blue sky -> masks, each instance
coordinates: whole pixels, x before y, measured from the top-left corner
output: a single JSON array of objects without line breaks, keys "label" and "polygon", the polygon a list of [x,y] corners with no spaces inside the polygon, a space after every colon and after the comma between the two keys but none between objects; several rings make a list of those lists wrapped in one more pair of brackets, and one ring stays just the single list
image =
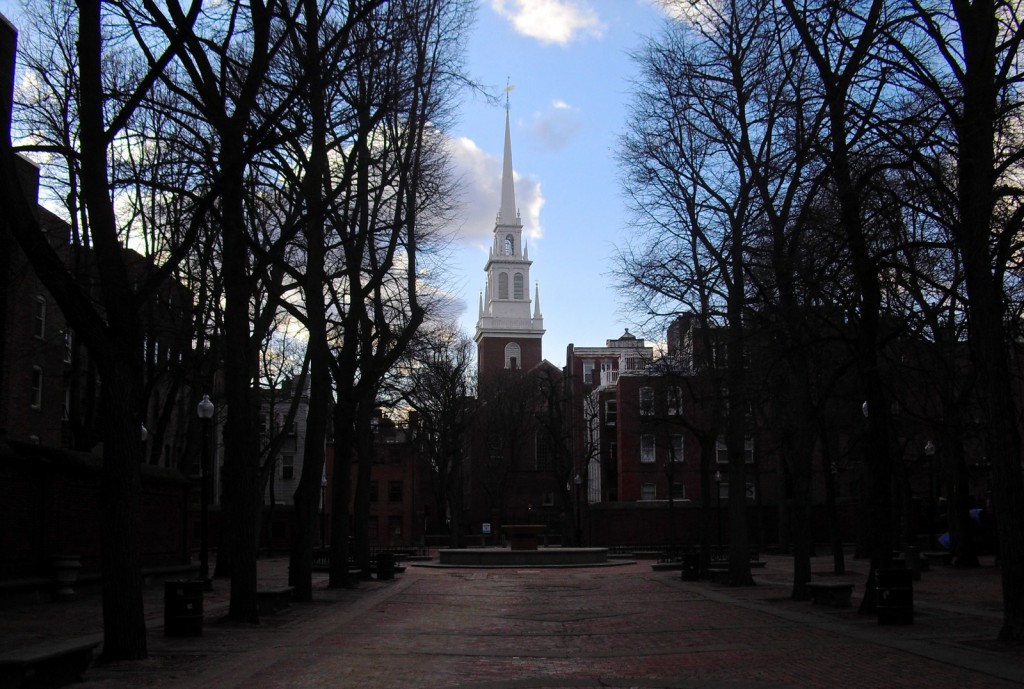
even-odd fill
[{"label": "blue sky", "polygon": [[[539,284],[541,308],[545,320],[544,357],[558,366],[564,365],[566,345],[594,346],[621,335],[634,319],[623,311],[610,277],[615,249],[629,235],[629,218],[625,211],[615,156],[619,138],[624,131],[632,79],[637,70],[627,53],[639,47],[643,36],[656,35],[665,16],[653,0],[480,0],[475,27],[467,48],[470,75],[498,94],[511,82],[510,105],[517,198],[532,260],[531,279]],[[452,265],[452,286],[466,303],[459,324],[471,334],[476,324],[479,295],[485,283],[484,267],[499,204],[501,160],[504,130],[504,108],[477,98],[466,100],[454,130],[456,159],[463,175],[463,217]]]},{"label": "blue sky", "polygon": [[[494,94],[504,94],[506,81],[511,84],[510,105],[517,198],[532,261],[531,279],[539,284],[541,308],[545,320],[544,357],[562,367],[567,344],[593,346],[620,335],[637,317],[624,312],[610,277],[615,250],[629,234],[629,219],[624,208],[615,156],[618,139],[624,131],[631,79],[637,70],[627,54],[640,46],[642,37],[656,34],[665,15],[658,0],[479,0],[476,21],[466,50],[470,76]],[[459,119],[451,131],[454,161],[463,184],[459,200],[461,221],[452,250],[447,286],[454,294],[463,330],[474,333],[480,293],[485,283],[484,267],[499,204],[505,108],[469,95],[459,109]],[[17,22],[21,0],[0,0],[0,12]]]}]

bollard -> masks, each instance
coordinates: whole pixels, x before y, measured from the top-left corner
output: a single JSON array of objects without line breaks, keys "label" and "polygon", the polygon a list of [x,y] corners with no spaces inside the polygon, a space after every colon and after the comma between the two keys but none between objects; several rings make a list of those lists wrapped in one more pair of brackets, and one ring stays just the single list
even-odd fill
[{"label": "bollard", "polygon": [[165,581],[164,614],[164,632],[166,636],[199,636],[203,633],[204,601],[203,587],[205,583],[201,580]]},{"label": "bollard", "polygon": [[912,571],[905,569],[879,569],[875,571],[877,603],[876,607],[879,625],[909,625],[913,623]]}]

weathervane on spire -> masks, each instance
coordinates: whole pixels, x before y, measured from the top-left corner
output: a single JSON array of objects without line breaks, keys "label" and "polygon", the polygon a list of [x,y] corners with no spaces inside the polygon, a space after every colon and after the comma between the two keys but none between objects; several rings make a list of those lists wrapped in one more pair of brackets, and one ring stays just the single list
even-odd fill
[{"label": "weathervane on spire", "polygon": [[510,77],[507,77],[506,85],[505,89],[506,97],[506,111],[509,112],[510,110],[510,93],[515,89],[514,85],[510,85]]}]

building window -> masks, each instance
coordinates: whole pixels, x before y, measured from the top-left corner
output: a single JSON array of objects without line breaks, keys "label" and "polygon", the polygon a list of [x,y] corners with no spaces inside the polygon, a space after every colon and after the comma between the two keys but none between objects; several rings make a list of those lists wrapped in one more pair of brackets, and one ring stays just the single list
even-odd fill
[{"label": "building window", "polygon": [[46,320],[46,301],[45,297],[40,295],[36,297],[34,324],[34,329],[33,333],[36,338],[41,339],[45,339]]},{"label": "building window", "polygon": [[505,368],[511,370],[521,368],[521,347],[516,343],[510,343],[506,345],[504,353],[505,355]]},{"label": "building window", "polygon": [[553,491],[545,491],[542,495],[542,506],[547,507],[554,507],[554,495]]},{"label": "building window", "polygon": [[65,347],[64,363],[68,364],[72,363],[73,339],[72,331],[69,329],[65,329],[64,334],[64,349]]},{"label": "building window", "polygon": [[656,499],[656,484],[652,483],[643,483],[641,486],[641,492],[640,499],[644,501],[652,501]]},{"label": "building window", "polygon": [[520,300],[524,299],[524,277],[522,273],[515,273],[513,279],[513,299]]},{"label": "building window", "polygon": [[667,414],[671,416],[676,416],[682,414],[682,391],[680,387],[676,386],[671,386],[667,393],[666,408]]},{"label": "building window", "polygon": [[727,367],[727,343],[723,341],[717,341],[712,344],[712,362],[714,368],[723,369]]},{"label": "building window", "polygon": [[654,411],[654,389],[651,387],[641,387],[639,390],[639,410],[641,415],[653,415]]},{"label": "building window", "polygon": [[378,480],[371,480],[369,487],[369,499],[371,503],[378,502],[378,495],[379,491],[378,486]]},{"label": "building window", "polygon": [[641,435],[641,444],[640,461],[643,463],[652,463],[656,461],[656,457],[655,440],[654,435],[649,434]]},{"label": "building window", "polygon": [[388,527],[389,537],[398,538],[402,536],[403,517],[400,515],[393,515],[388,517]]},{"label": "building window", "polygon": [[673,482],[671,486],[671,495],[674,500],[686,500],[685,487],[683,483],[677,482]]},{"label": "building window", "polygon": [[591,384],[593,381],[594,361],[583,361],[583,380],[584,384]]},{"label": "building window", "polygon": [[402,481],[389,481],[388,485],[389,497],[388,496],[389,502],[403,502],[403,488]]},{"label": "building window", "polygon": [[[722,464],[728,463],[728,449],[724,436],[719,436],[716,442],[716,462]],[[744,442],[744,452],[745,462],[749,464],[753,463],[753,453],[754,445],[753,438],[746,438]]]},{"label": "building window", "polygon": [[504,243],[504,256],[510,256],[514,255],[514,237],[510,234],[506,236]]},{"label": "building window", "polygon": [[281,462],[281,479],[294,479],[294,455],[282,455]]},{"label": "building window", "polygon": [[649,362],[647,358],[634,356],[632,357],[627,357],[625,362],[627,371],[641,371],[645,370]]},{"label": "building window", "polygon": [[684,459],[684,453],[683,438],[682,434],[673,434],[671,437],[671,445],[672,461],[677,462],[682,462]]},{"label": "building window", "polygon": [[41,409],[42,403],[43,379],[43,372],[41,368],[37,366],[32,367],[31,384],[30,407],[37,410]]},{"label": "building window", "polygon": [[498,274],[498,298],[507,300],[509,295],[508,274],[503,272]]},{"label": "building window", "polygon": [[605,423],[608,425],[615,425],[617,418],[617,400],[608,400],[605,404]]},{"label": "building window", "polygon": [[[723,481],[718,484],[719,488],[719,499],[729,499],[729,482]],[[748,500],[752,500],[756,499],[756,489],[755,484],[751,482],[747,482],[746,487],[746,497]]]}]

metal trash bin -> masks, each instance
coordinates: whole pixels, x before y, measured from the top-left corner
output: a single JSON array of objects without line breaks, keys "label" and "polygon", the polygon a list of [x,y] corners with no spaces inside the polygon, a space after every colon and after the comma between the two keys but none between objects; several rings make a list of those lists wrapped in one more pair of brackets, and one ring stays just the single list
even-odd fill
[{"label": "metal trash bin", "polygon": [[164,612],[164,633],[168,636],[197,636],[202,634],[204,613],[204,582],[200,580],[165,581]]},{"label": "metal trash bin", "polygon": [[909,569],[879,569],[875,572],[878,624],[883,625],[908,625],[913,624],[913,603],[912,582],[913,572]]},{"label": "metal trash bin", "polygon": [[377,555],[377,580],[379,581],[395,579],[395,558],[393,553],[386,552],[382,552]]},{"label": "metal trash bin", "polygon": [[682,568],[681,577],[683,581],[699,581],[699,557],[695,549],[688,548],[683,551],[681,560],[682,564]]}]

